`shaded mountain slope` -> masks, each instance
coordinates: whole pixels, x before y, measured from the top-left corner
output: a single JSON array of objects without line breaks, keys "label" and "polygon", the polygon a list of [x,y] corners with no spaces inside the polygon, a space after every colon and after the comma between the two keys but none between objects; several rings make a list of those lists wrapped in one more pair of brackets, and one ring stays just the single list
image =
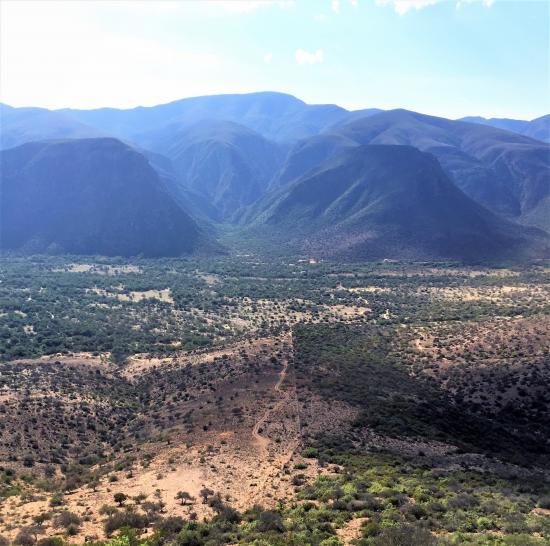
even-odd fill
[{"label": "shaded mountain slope", "polygon": [[200,251],[212,246],[193,220],[178,205],[145,157],[126,145],[114,139],[105,138],[66,141],[31,143],[4,151],[0,154],[1,170],[1,248],[33,252],[62,252],[80,254],[167,256],[175,256]]},{"label": "shaded mountain slope", "polygon": [[354,140],[338,135],[329,134],[325,135],[320,135],[305,139],[295,144],[290,150],[280,171],[274,179],[272,183],[273,188],[280,187],[297,178],[319,165],[321,163],[337,155],[345,150],[358,145]]},{"label": "shaded mountain slope", "polygon": [[362,259],[386,257],[411,258],[441,257],[471,260],[533,255],[547,248],[548,240],[541,231],[522,228],[499,218],[469,198],[453,184],[434,157],[409,146],[371,145],[350,149],[266,199],[249,214],[258,233],[274,233],[286,240],[305,240],[302,249],[323,256],[337,256]]}]

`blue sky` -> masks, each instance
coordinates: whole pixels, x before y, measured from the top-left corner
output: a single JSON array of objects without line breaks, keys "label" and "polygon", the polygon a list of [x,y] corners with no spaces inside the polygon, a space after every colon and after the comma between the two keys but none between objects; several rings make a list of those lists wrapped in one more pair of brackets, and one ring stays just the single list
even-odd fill
[{"label": "blue sky", "polygon": [[48,108],[152,105],[195,95],[272,90],[290,93],[310,103],[336,103],[348,108],[404,108],[449,117],[477,115],[530,119],[550,112],[550,0],[303,0],[278,2],[233,0],[212,2],[48,1],[1,0],[0,101],[16,106],[43,106]]}]

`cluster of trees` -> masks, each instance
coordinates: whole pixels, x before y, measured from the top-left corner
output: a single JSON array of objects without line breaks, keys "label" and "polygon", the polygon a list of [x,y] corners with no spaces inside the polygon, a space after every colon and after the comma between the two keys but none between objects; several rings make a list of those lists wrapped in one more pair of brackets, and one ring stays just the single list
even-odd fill
[{"label": "cluster of trees", "polygon": [[[264,334],[292,325],[287,310],[305,312],[314,320],[323,319],[324,305],[369,306],[367,320],[388,323],[401,323],[473,319],[493,315],[497,306],[499,313],[508,316],[549,311],[549,303],[543,298],[513,297],[503,305],[482,301],[439,300],[424,288],[500,286],[504,279],[488,275],[470,278],[467,270],[452,269],[449,264],[438,264],[441,270],[431,270],[437,264],[361,264],[311,263],[295,258],[258,259],[251,257],[205,258],[201,260],[180,259],[135,260],[127,267],[117,259],[91,258],[76,266],[71,262],[77,258],[29,257],[10,257],[2,260],[2,282],[0,286],[0,353],[5,360],[69,351],[110,352],[118,363],[137,351],[165,355],[177,348],[192,349],[207,346],[244,333],[238,322],[248,321],[252,331]],[[132,293],[170,289],[171,303],[157,298],[132,299]],[[532,270],[512,278],[515,284],[542,282],[545,273]],[[352,290],[366,286],[382,289],[366,294]],[[268,310],[255,304],[261,301],[274,302]],[[248,307],[241,305],[246,297],[252,303]]]},{"label": "cluster of trees", "polygon": [[543,407],[534,420],[524,419],[521,400],[514,411],[513,399],[509,401],[508,411],[489,416],[475,404],[470,403],[466,398],[446,390],[429,375],[411,374],[411,368],[414,361],[409,351],[409,337],[401,335],[401,329],[390,326],[350,325],[337,324],[333,325],[298,325],[294,331],[294,349],[297,381],[328,399],[341,400],[359,409],[361,414],[354,424],[354,430],[342,431],[344,436],[365,427],[393,437],[420,438],[430,441],[443,441],[467,451],[486,453],[518,464],[547,466],[549,460],[550,450],[549,438],[540,425],[550,418],[547,406]]}]

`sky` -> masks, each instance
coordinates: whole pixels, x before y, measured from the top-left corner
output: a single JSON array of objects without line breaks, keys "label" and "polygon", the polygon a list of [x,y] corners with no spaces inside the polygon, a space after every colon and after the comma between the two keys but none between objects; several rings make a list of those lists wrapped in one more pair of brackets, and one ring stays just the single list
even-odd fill
[{"label": "sky", "polygon": [[402,108],[453,118],[469,115],[530,119],[550,113],[550,0],[317,0],[271,1],[232,0],[218,1],[156,1],[0,0],[0,101],[15,106],[39,106],[53,109],[67,107],[79,108],[152,106],[190,96],[261,91],[278,91],[292,94],[309,103],[335,103],[347,108]]}]

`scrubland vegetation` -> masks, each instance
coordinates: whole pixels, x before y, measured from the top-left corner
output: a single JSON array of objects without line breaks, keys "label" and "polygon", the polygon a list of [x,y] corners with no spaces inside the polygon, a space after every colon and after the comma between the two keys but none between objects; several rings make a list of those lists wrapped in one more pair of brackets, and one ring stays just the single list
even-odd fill
[{"label": "scrubland vegetation", "polygon": [[53,257],[12,257],[1,262],[0,309],[0,544],[55,546],[84,543],[113,546],[211,546],[224,544],[337,546],[346,545],[545,545],[550,537],[550,467],[549,268],[543,263],[522,267],[461,267],[457,264],[381,262],[363,265],[255,257],[173,260],[68,259]]}]

